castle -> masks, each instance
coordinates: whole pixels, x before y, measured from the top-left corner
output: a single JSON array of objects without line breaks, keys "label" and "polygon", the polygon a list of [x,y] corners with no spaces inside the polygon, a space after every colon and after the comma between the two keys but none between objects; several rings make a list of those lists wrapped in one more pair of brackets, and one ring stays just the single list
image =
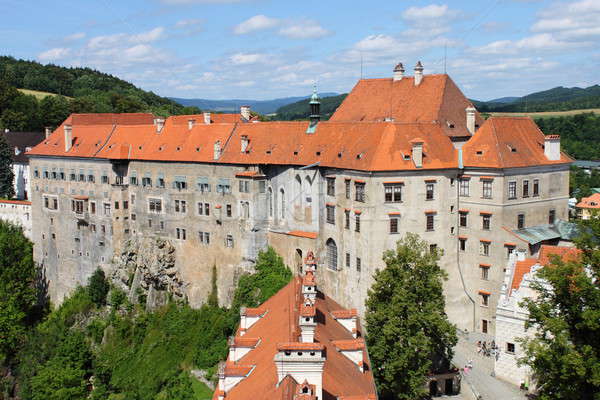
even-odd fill
[{"label": "castle", "polygon": [[320,287],[340,304],[364,314],[364,300],[375,270],[383,267],[382,252],[393,248],[405,232],[414,232],[443,252],[440,264],[449,275],[445,287],[447,314],[459,328],[494,334],[495,312],[509,254],[518,249],[535,256],[542,244],[556,244],[567,238],[569,158],[560,151],[560,136],[545,136],[528,117],[494,117],[484,120],[447,74],[423,74],[423,66],[418,62],[413,76],[406,76],[402,63],[395,66],[392,78],[360,80],[328,121],[320,121],[318,95],[312,95],[310,121],[286,122],[256,122],[246,106],[239,115],[206,114],[158,118],[150,114],[73,114],[30,153],[32,212],[36,261],[44,266],[52,300],[58,303],[79,284],[84,284],[98,266],[108,271],[114,268],[114,260],[136,251],[153,255],[145,258],[162,259],[155,239],[167,242],[180,290],[193,306],[200,306],[210,291],[212,265],[216,265],[220,302],[227,303],[240,272],[251,270],[258,251],[271,244],[299,276],[302,272],[302,260],[310,248],[320,261]]}]

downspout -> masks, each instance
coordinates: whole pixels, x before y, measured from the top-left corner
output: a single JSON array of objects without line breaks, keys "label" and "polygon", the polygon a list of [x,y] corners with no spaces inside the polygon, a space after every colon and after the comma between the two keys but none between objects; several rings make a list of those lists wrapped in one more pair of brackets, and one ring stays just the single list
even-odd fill
[{"label": "downspout", "polygon": [[[457,237],[460,233],[460,188],[460,182],[459,178],[463,173],[464,169],[462,148],[458,148],[458,165],[459,171],[457,172],[456,183],[457,208],[456,215]],[[475,332],[476,328],[476,303],[467,289],[461,266],[460,259],[460,253],[459,242],[457,239],[456,244],[456,258],[457,266],[459,273],[464,293],[467,295],[468,299],[472,302],[473,306],[473,320],[472,331]]]}]

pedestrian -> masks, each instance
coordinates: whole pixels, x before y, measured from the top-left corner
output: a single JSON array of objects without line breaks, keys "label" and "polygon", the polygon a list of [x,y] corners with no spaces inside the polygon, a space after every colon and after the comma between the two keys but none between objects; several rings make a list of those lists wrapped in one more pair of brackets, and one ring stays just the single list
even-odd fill
[{"label": "pedestrian", "polygon": [[465,365],[464,370],[464,375],[468,375],[469,374],[469,370],[468,365]]}]

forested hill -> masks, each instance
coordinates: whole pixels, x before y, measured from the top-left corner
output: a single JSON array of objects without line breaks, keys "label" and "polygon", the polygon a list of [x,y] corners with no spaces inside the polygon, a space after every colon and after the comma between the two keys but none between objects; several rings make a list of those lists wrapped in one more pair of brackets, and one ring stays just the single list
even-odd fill
[{"label": "forested hill", "polygon": [[[309,117],[310,113],[309,99],[306,99],[281,107],[277,109],[275,119],[280,120],[297,120],[306,119]],[[348,94],[342,94],[336,96],[324,97],[320,100],[321,104],[320,111],[322,120],[328,120]]]},{"label": "forested hill", "polygon": [[[171,100],[141,89],[130,83],[116,77],[88,68],[71,68],[52,65],[43,65],[34,61],[19,60],[8,56],[0,56],[0,128],[7,128],[13,131],[40,130],[45,126],[58,126],[70,113],[143,112],[151,112],[157,115],[165,116],[169,115],[195,113],[201,111],[195,107],[185,107]],[[40,100],[30,95],[26,95],[15,89],[28,89],[53,93],[59,96],[47,96]]]}]

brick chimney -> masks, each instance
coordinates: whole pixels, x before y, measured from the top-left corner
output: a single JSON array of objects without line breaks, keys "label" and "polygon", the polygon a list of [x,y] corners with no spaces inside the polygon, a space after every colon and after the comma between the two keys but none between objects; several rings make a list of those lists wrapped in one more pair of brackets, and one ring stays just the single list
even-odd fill
[{"label": "brick chimney", "polygon": [[65,148],[65,152],[67,152],[71,149],[73,142],[72,130],[72,126],[70,125],[65,124],[64,127],[64,136]]},{"label": "brick chimney", "polygon": [[398,63],[395,67],[393,71],[393,81],[399,81],[403,78],[405,70],[402,63]]},{"label": "brick chimney", "polygon": [[412,157],[414,164],[416,168],[422,168],[423,164],[423,143],[424,143],[423,139],[419,138],[414,138],[416,139],[411,140],[412,148]]},{"label": "brick chimney", "polygon": [[251,110],[250,106],[245,105],[240,107],[240,112],[241,116],[244,120],[249,121],[251,117]]},{"label": "brick chimney", "polygon": [[476,110],[474,107],[470,106],[465,109],[466,113],[466,126],[468,131],[473,135],[475,134],[475,116]]},{"label": "brick chimney", "polygon": [[211,113],[209,112],[204,112],[203,114],[204,120],[204,124],[210,124],[211,122]]},{"label": "brick chimney", "polygon": [[561,156],[560,151],[560,135],[546,135],[545,137],[544,150],[544,154],[548,160],[553,161],[559,161]]},{"label": "brick chimney", "polygon": [[188,119],[188,130],[192,130],[193,126],[194,127],[196,120],[194,119]]},{"label": "brick chimney", "polygon": [[418,61],[414,69],[414,85],[417,86],[422,82],[423,78],[423,71],[424,69],[422,63]]}]

